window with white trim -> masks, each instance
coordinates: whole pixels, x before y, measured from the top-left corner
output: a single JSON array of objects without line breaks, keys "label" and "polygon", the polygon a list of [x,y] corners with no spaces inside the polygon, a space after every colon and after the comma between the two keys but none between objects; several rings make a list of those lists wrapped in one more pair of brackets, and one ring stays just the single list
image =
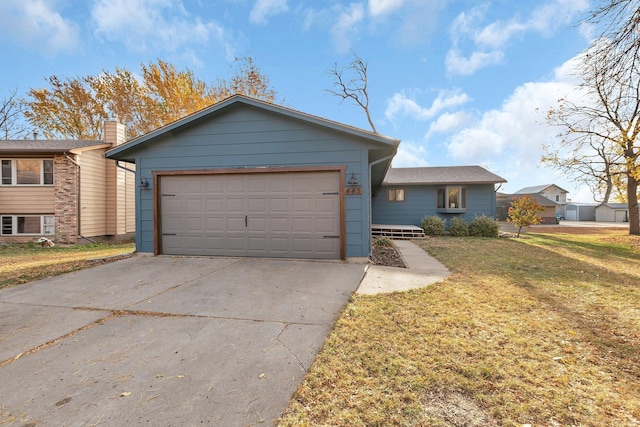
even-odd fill
[{"label": "window with white trim", "polygon": [[55,231],[54,220],[54,215],[2,215],[0,219],[0,235],[53,235]]},{"label": "window with white trim", "polygon": [[396,188],[394,189],[388,189],[387,194],[387,200],[390,202],[404,202],[405,200],[405,190],[401,188]]},{"label": "window with white trim", "polygon": [[444,211],[459,211],[466,210],[466,188],[459,186],[449,186],[445,187],[437,188],[437,210]]},{"label": "window with white trim", "polygon": [[53,185],[53,159],[2,159],[0,162],[0,185],[29,186]]}]

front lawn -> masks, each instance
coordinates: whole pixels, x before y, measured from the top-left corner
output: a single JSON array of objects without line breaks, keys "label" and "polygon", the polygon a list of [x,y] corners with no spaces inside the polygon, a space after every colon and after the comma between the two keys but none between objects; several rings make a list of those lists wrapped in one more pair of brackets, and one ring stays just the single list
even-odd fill
[{"label": "front lawn", "polygon": [[453,271],[447,280],[420,290],[378,296],[357,296],[349,303],[280,421],[281,425],[379,426],[640,426],[640,239],[619,234],[583,235],[529,233],[522,239],[434,238],[416,242]]},{"label": "front lawn", "polygon": [[134,252],[135,248],[134,243],[120,244],[94,244],[65,246],[43,247],[35,243],[0,245],[0,288],[56,275],[88,267],[104,261],[98,259]]}]

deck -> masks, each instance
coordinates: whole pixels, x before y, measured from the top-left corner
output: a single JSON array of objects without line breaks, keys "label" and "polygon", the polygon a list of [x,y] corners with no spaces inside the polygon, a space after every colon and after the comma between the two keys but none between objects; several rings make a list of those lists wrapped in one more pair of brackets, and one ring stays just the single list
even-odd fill
[{"label": "deck", "polygon": [[418,226],[410,225],[397,225],[377,224],[373,224],[371,231],[372,237],[388,237],[394,239],[412,239],[425,238],[424,230]]}]

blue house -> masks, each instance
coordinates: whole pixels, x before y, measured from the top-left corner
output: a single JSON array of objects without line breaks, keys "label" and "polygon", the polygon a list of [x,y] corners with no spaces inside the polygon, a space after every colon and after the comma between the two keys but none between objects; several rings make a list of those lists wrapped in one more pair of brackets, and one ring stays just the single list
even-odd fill
[{"label": "blue house", "polygon": [[398,140],[243,96],[234,96],[228,99],[117,147],[107,152],[107,158],[135,165],[137,187],[135,194],[137,251],[158,254],[243,256],[344,259],[348,257],[369,257],[371,244],[371,196],[380,187],[399,144]]},{"label": "blue house", "polygon": [[452,217],[461,217],[469,222],[478,216],[484,215],[495,218],[496,214],[496,185],[507,181],[479,166],[453,166],[444,167],[393,168],[389,170],[380,188],[374,193],[372,198],[373,224],[403,224],[419,226],[425,216],[437,215],[448,221]]}]

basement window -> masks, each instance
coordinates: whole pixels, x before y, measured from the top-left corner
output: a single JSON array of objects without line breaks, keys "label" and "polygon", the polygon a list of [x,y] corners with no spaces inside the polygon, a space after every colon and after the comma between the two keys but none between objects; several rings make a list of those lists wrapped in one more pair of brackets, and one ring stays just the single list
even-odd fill
[{"label": "basement window", "polygon": [[54,235],[54,215],[7,215],[1,217],[0,222],[1,226],[0,231],[1,235]]}]

